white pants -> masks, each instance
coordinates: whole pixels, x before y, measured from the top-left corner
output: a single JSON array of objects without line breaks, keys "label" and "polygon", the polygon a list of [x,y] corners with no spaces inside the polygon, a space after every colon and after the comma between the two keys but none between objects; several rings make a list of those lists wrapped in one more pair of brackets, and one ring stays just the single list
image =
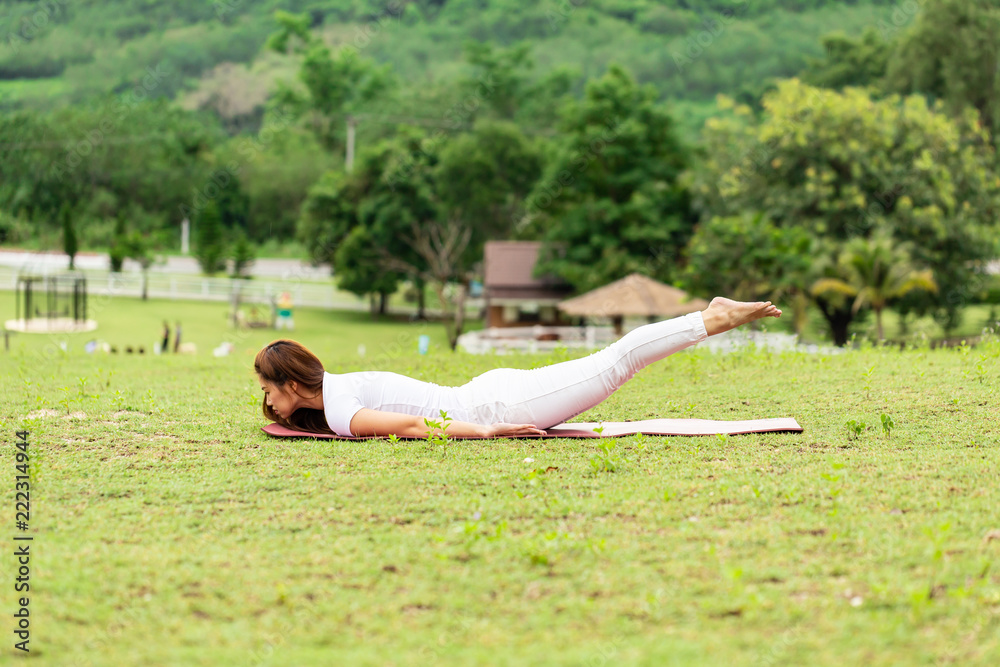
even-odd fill
[{"label": "white pants", "polygon": [[544,429],[566,421],[601,403],[634,375],[639,369],[704,340],[707,334],[701,312],[696,312],[681,317],[645,325],[631,331],[609,346],[586,357],[531,370],[502,368],[489,371],[456,388],[457,398],[467,409],[473,422],[484,424],[500,422],[532,425]]}]

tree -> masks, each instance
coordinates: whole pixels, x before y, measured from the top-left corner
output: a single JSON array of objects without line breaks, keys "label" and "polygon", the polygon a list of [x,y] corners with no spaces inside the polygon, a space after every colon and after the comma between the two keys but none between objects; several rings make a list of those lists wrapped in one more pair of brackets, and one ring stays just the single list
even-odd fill
[{"label": "tree", "polygon": [[64,252],[69,256],[69,269],[74,271],[75,265],[75,256],[78,251],[78,243],[71,210],[68,203],[64,203],[60,210],[60,219],[62,227]]},{"label": "tree", "polygon": [[[982,261],[996,257],[1000,182],[992,171],[996,156],[987,132],[979,127],[973,111],[953,120],[929,108],[922,96],[890,96],[875,100],[863,89],[848,88],[841,92],[813,88],[793,79],[782,82],[764,101],[765,112],[760,118],[722,98],[721,106],[728,114],[706,122],[704,159],[690,175],[696,208],[705,216],[737,214],[742,211],[760,211],[780,227],[804,229],[819,240],[815,258],[828,257],[827,268],[834,272],[845,242],[855,237],[867,237],[884,226],[898,243],[911,243],[914,263],[932,270],[943,299],[927,294],[929,306],[941,319],[955,321],[969,283],[983,270]],[[837,343],[843,345],[852,314],[850,305],[816,297]]]},{"label": "tree", "polygon": [[439,163],[435,166],[434,183],[442,204],[448,211],[448,215],[455,217],[472,230],[469,246],[472,264],[481,258],[483,246],[486,240],[508,238],[525,213],[525,199],[539,181],[544,165],[543,157],[535,144],[527,139],[517,125],[509,122],[480,120],[472,130],[456,136],[441,146]]},{"label": "tree", "polygon": [[568,105],[561,128],[569,138],[530,197],[520,234],[539,237],[545,243],[535,271],[539,274],[550,273],[564,278],[578,290],[585,291],[638,271],[667,281],[673,277],[695,223],[686,190],[678,179],[688,164],[689,154],[676,137],[672,118],[655,102],[656,94],[650,87],[639,87],[623,69],[612,66],[604,77],[588,84],[584,101]]},{"label": "tree", "polygon": [[[777,226],[760,213],[722,217],[716,216],[699,224],[687,248],[687,264],[684,274],[685,288],[692,293],[708,298],[720,294],[744,301],[770,300],[775,301],[786,295],[799,291],[812,262],[814,248],[813,237],[803,229]],[[804,322],[802,309],[796,309],[796,330],[800,331]]]},{"label": "tree", "polygon": [[249,228],[249,199],[242,189],[239,177],[226,173],[228,180],[215,199],[219,212],[220,222],[225,230],[238,235],[242,232],[244,236]]},{"label": "tree", "polygon": [[256,254],[254,247],[243,229],[236,229],[233,233],[235,238],[232,244],[230,257],[232,261],[232,268],[231,277],[237,279],[246,277],[255,260]]},{"label": "tree", "polygon": [[287,120],[275,113],[265,118],[263,138],[270,140],[266,142],[245,136],[234,137],[219,155],[220,164],[228,164],[235,160],[242,165],[239,174],[239,182],[248,202],[246,227],[248,236],[254,243],[263,243],[273,239],[284,241],[293,239],[300,210],[309,190],[337,161],[320,145],[312,133],[300,128],[286,125]]},{"label": "tree", "polygon": [[516,45],[508,49],[496,49],[490,42],[468,42],[465,46],[466,61],[478,70],[477,75],[464,80],[461,85],[471,106],[475,103],[475,110],[484,105],[491,109],[498,117],[510,119],[514,117],[522,104],[528,97],[529,90],[528,75],[534,64],[530,56],[530,44],[524,43]]},{"label": "tree", "polygon": [[524,199],[534,186],[542,168],[542,157],[515,125],[506,122],[479,121],[471,132],[461,134],[442,144],[415,133],[383,154],[384,169],[378,187],[374,188],[361,213],[362,222],[374,230],[384,230],[376,238],[387,239],[391,236],[402,240],[409,251],[384,254],[388,266],[411,276],[417,285],[428,284],[433,288],[446,312],[445,324],[451,348],[455,349],[464,329],[465,303],[473,270],[481,262],[484,243],[491,238],[508,238],[524,209]]},{"label": "tree", "polygon": [[148,300],[148,270],[155,261],[151,241],[147,236],[137,231],[128,236],[126,244],[128,256],[134,260],[140,265],[142,278],[141,293],[141,299],[144,301]]},{"label": "tree", "polygon": [[473,126],[476,120],[487,118],[522,121],[533,126],[549,127],[555,124],[561,100],[570,90],[574,81],[579,79],[579,73],[567,67],[558,67],[543,75],[533,77],[535,64],[531,54],[533,45],[523,42],[504,49],[485,42],[466,42],[464,49],[466,62],[472,67],[472,73],[460,80],[457,89],[460,99],[450,106],[445,115],[449,127],[454,130]]},{"label": "tree", "polygon": [[387,94],[395,85],[389,64],[379,67],[361,56],[356,48],[344,47],[334,53],[310,29],[311,19],[308,14],[297,15],[279,11],[274,14],[280,29],[268,39],[268,47],[281,54],[294,53],[302,58],[298,79],[298,87],[281,84],[276,95],[276,102],[295,116],[304,119],[327,149],[338,151],[344,146],[345,117],[363,111],[372,103]]},{"label": "tree", "polygon": [[400,280],[407,279],[419,287],[431,285],[445,310],[445,324],[453,350],[463,330],[466,290],[474,268],[481,260],[483,244],[490,238],[506,238],[523,211],[523,201],[541,172],[542,157],[513,123],[482,120],[469,132],[450,138],[431,137],[416,128],[402,128],[398,136],[365,151],[353,173],[330,172],[312,189],[303,210],[298,234],[313,247],[313,260],[331,261],[340,287],[353,291],[380,295],[380,310]]},{"label": "tree", "polygon": [[203,272],[208,275],[213,275],[225,268],[224,258],[226,254],[224,246],[224,237],[218,208],[214,200],[210,200],[201,210],[195,223],[196,233],[195,255],[198,260]]},{"label": "tree", "polygon": [[[0,164],[0,207],[33,224],[37,240],[47,247],[62,228],[61,209],[68,204],[72,210],[74,229],[79,242],[86,244],[90,218],[113,219],[125,210],[170,211],[190,202],[192,184],[207,181],[204,157],[209,146],[219,138],[210,118],[202,118],[159,101],[141,102],[128,95],[107,97],[57,108],[48,113],[38,111],[0,115],[0,144],[5,146]],[[143,233],[152,234],[157,229],[143,228]]]},{"label": "tree", "polygon": [[812,59],[808,68],[802,75],[803,81],[811,85],[839,90],[845,87],[856,87],[869,86],[881,89],[894,45],[884,39],[876,29],[869,27],[858,40],[841,33],[834,33],[824,36],[821,40],[825,55],[823,59]]},{"label": "tree", "polygon": [[110,270],[115,273],[120,273],[123,267],[124,262],[129,253],[124,214],[120,212],[115,219],[115,225],[109,254]]},{"label": "tree", "polygon": [[383,243],[389,253],[407,253],[413,251],[402,243],[391,228],[372,229],[364,224],[359,216],[359,210],[372,188],[376,186],[381,176],[382,165],[377,150],[373,155],[365,154],[358,169],[349,175],[336,170],[328,172],[311,188],[304,204],[298,227],[298,236],[310,251],[312,261],[317,264],[328,263],[333,271],[338,287],[361,296],[378,295],[377,313],[384,314],[389,296],[406,276],[397,270],[387,268],[377,243]]},{"label": "tree", "polygon": [[996,39],[1000,31],[1000,4],[995,0],[928,0],[911,29],[903,35],[888,64],[887,81],[890,90],[902,93],[922,93],[933,99],[941,99],[952,114],[960,114],[968,105],[976,109],[984,125],[994,132],[1000,132],[1000,106],[996,103],[1000,92],[1000,42]]},{"label": "tree", "polygon": [[892,301],[916,290],[922,290],[937,293],[937,285],[930,270],[917,270],[910,259],[910,254],[905,247],[898,245],[884,229],[869,238],[854,238],[845,245],[840,263],[849,279],[833,278],[823,278],[813,283],[811,290],[814,295],[839,294],[853,298],[852,311],[856,314],[862,307],[872,307],[876,316],[878,341],[884,340],[882,313]]},{"label": "tree", "polygon": [[849,328],[857,314],[850,301],[844,294],[836,292],[813,293],[808,287],[821,279],[829,279],[846,281],[851,278],[846,272],[846,267],[839,260],[841,242],[826,238],[819,238],[817,242],[816,261],[811,268],[810,275],[802,284],[800,292],[810,297],[827,322],[834,344],[838,346],[845,346],[849,340]]},{"label": "tree", "polygon": [[369,230],[365,227],[360,225],[353,228],[338,246],[334,261],[336,266],[338,287],[361,296],[372,295],[372,314],[382,315],[387,312],[388,297],[397,291],[402,274],[396,271],[386,270],[378,248]]},{"label": "tree", "polygon": [[63,236],[63,246],[66,239],[63,233],[65,206],[85,201],[88,186],[80,177],[68,177],[61,167],[66,158],[65,144],[72,136],[72,128],[49,115],[26,111],[0,115],[0,142],[4,144],[3,157],[0,161],[0,206],[12,214],[34,223],[40,238],[45,239],[49,231]]},{"label": "tree", "polygon": [[469,249],[475,242],[477,226],[462,218],[461,211],[450,210],[442,198],[440,142],[432,140],[419,130],[407,128],[394,140],[383,142],[367,157],[363,171],[364,190],[358,208],[358,222],[369,231],[382,267],[432,286],[444,311],[443,320],[452,350],[456,349],[458,338],[464,330],[465,303],[471,268],[478,259]]}]

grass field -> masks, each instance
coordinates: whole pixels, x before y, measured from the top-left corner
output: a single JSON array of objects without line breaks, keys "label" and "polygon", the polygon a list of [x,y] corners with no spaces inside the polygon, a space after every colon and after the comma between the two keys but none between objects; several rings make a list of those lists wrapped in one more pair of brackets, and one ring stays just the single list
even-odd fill
[{"label": "grass field", "polygon": [[[951,350],[865,348],[838,355],[773,354],[753,349],[724,356],[691,349],[651,367],[580,420],[633,420],[657,416],[731,419],[794,416],[805,433],[692,438],[627,437],[599,445],[575,440],[449,442],[340,442],[270,439],[260,432],[260,391],[251,373],[252,355],[275,332],[233,338],[224,325],[225,304],[129,303],[106,306],[100,336],[120,344],[156,341],[161,319],[184,318],[185,338],[199,343],[198,356],[84,355],[81,338],[70,338],[65,355],[48,337],[15,336],[9,353],[0,352],[4,475],[2,585],[3,657],[13,656],[15,429],[31,432],[31,658],[44,665],[409,665],[413,664],[722,665],[995,665],[1000,659],[1000,492],[1000,433],[997,428],[1000,343],[995,339]],[[499,365],[530,367],[568,358],[448,354],[441,325],[369,323],[367,315],[301,311],[295,336],[317,351],[333,372],[379,367],[450,385]],[[207,352],[229,335],[238,348],[233,356],[215,359]],[[416,337],[432,335],[431,354],[416,355]]]}]

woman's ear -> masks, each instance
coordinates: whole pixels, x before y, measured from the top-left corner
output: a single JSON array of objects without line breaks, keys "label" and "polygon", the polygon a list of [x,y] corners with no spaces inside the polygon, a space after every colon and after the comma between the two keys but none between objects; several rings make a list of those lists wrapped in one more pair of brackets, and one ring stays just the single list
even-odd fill
[{"label": "woman's ear", "polygon": [[297,388],[298,390],[298,383],[294,380],[289,380],[286,384],[290,392],[297,395],[298,393]]}]

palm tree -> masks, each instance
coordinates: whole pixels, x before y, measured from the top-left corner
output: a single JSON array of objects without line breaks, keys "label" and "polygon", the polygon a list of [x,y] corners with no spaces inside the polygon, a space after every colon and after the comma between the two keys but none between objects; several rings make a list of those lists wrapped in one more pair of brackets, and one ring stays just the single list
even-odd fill
[{"label": "palm tree", "polygon": [[813,262],[808,275],[805,279],[804,292],[809,295],[822,314],[828,325],[835,345],[842,346],[847,345],[849,327],[855,316],[851,301],[843,293],[828,291],[816,294],[812,291],[811,286],[824,279],[836,279],[847,282],[850,277],[844,264],[839,260],[843,252],[843,245],[828,240],[818,242],[813,255]]},{"label": "palm tree", "polygon": [[878,233],[867,239],[855,238],[846,244],[838,262],[846,279],[836,278],[823,278],[816,281],[811,289],[814,296],[838,294],[855,299],[851,310],[855,313],[863,307],[869,306],[875,311],[879,341],[884,339],[882,312],[890,302],[914,290],[924,290],[936,293],[938,288],[931,271],[916,269],[906,248],[886,233]]}]

